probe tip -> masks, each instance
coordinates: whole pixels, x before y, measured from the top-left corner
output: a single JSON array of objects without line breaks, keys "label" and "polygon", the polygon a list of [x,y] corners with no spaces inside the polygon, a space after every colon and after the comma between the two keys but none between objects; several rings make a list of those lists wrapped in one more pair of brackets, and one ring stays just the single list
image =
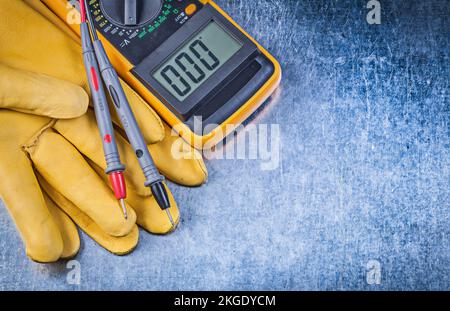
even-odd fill
[{"label": "probe tip", "polygon": [[165,210],[170,222],[171,222],[173,228],[177,227],[176,226],[172,216],[169,209],[165,209]]},{"label": "probe tip", "polygon": [[127,210],[125,204],[124,199],[120,199],[120,201],[119,199],[120,203],[124,216],[125,219],[128,219]]}]

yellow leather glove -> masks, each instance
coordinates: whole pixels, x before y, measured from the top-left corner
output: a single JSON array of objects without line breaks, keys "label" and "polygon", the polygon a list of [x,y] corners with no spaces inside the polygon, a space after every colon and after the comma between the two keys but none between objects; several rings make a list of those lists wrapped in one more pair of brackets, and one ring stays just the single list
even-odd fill
[{"label": "yellow leather glove", "polygon": [[[50,262],[75,255],[79,248],[80,243],[78,233],[75,226],[67,214],[84,230],[106,248],[115,253],[127,253],[136,246],[138,239],[138,231],[135,225],[136,213],[130,208],[130,216],[126,221],[118,209],[116,200],[99,176],[90,167],[83,157],[71,143],[51,128],[59,122],[55,118],[64,118],[77,117],[85,113],[88,105],[88,96],[82,88],[76,85],[39,74],[14,69],[0,63],[0,107],[13,109],[0,109],[0,184],[1,196],[16,224],[25,243],[27,255],[33,260],[41,262]],[[47,193],[43,194],[38,181]],[[33,171],[33,164],[37,172]]]},{"label": "yellow leather glove", "polygon": [[[127,253],[135,247],[138,237],[138,230],[134,225],[134,221],[150,232],[164,234],[173,229],[164,212],[160,210],[147,188],[143,186],[144,178],[133,153],[120,131],[116,134],[122,159],[127,167],[125,177],[127,182],[129,219],[124,220],[103,171],[105,167],[100,139],[93,113],[90,109],[84,114],[88,101],[88,89],[82,62],[80,45],[71,37],[50,21],[55,17],[37,0],[18,1],[0,0],[0,8],[5,17],[0,22],[0,64],[0,107],[9,108],[0,110],[0,192],[23,238],[29,256],[36,261],[47,262],[75,255],[79,247],[79,239],[75,227],[65,213],[90,236],[105,248],[117,254]],[[170,131],[153,111],[140,97],[124,84],[125,91],[157,165],[161,172],[169,179],[181,184],[191,186],[200,185],[206,181],[207,172],[199,154],[192,150],[197,156],[190,160],[177,160],[171,156],[172,143],[177,137],[170,136]],[[179,217],[176,205],[173,201],[173,215],[178,222]],[[42,194],[37,179],[47,194]],[[183,150],[189,150],[190,146],[182,145]],[[31,164],[38,173],[35,177]]]}]

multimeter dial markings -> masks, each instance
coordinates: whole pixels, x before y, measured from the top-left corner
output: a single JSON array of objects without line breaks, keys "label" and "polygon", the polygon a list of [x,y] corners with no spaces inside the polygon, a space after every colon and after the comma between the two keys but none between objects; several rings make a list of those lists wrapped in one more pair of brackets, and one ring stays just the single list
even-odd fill
[{"label": "multimeter dial markings", "polygon": [[140,26],[147,23],[156,17],[160,13],[163,2],[162,0],[143,1],[135,0],[109,0],[107,1],[101,1],[100,6],[107,19],[116,25],[123,27],[131,27]]},{"label": "multimeter dial markings", "polygon": [[136,65],[156,49],[201,9],[203,5],[197,0],[124,0],[90,0],[88,8],[94,18],[95,25],[98,31],[122,53],[132,64]]}]

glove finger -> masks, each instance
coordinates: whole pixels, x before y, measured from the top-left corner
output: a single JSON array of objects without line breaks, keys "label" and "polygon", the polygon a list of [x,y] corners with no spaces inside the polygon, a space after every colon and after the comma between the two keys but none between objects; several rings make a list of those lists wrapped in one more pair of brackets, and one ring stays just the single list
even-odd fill
[{"label": "glove finger", "polygon": [[44,74],[82,86],[87,91],[87,84],[82,61],[82,55],[81,46],[50,22],[46,18],[22,1],[0,1],[0,9],[3,17],[0,23],[0,42],[3,46],[0,50],[0,58],[4,64],[16,68]]},{"label": "glove finger", "polygon": [[[163,141],[157,144],[151,145],[148,146],[157,167],[166,177],[172,181],[185,186],[198,186],[206,183],[208,177],[208,173],[200,152],[193,148],[180,137],[176,135],[171,135],[171,130],[165,123],[165,137]],[[183,157],[183,155],[187,155],[187,157]]]},{"label": "glove finger", "polygon": [[[125,93],[140,129],[141,129],[143,136],[145,140],[148,144],[153,144],[163,140],[165,132],[164,131],[163,123],[160,118],[148,104],[126,83],[124,81],[120,80]],[[115,112],[111,114],[115,124],[117,124],[121,129],[121,124],[118,117]],[[113,104],[110,103],[110,110],[111,112],[115,111]]]},{"label": "glove finger", "polygon": [[86,111],[89,103],[89,99],[86,93],[80,86],[48,76],[14,68],[4,65],[0,63],[0,107],[11,109],[16,111],[56,118],[73,118],[83,115]]},{"label": "glove finger", "polygon": [[128,209],[128,219],[124,219],[121,209],[111,190],[107,187],[94,171],[90,167],[80,153],[66,140],[60,135],[50,130],[43,130],[26,148],[39,173],[60,193],[96,222],[102,229],[110,235],[117,236],[123,236],[129,234],[135,224],[136,216],[133,210]]},{"label": "glove finger", "polygon": [[166,211],[162,210],[161,209],[153,196],[141,196],[131,191],[128,196],[127,201],[135,211],[137,215],[137,224],[149,232],[155,234],[166,234],[175,230],[179,224],[180,218],[179,210],[176,202],[171,192],[165,184],[171,205],[172,206],[168,210],[173,220],[174,224],[171,223]]},{"label": "glove finger", "polygon": [[63,252],[63,240],[57,225],[54,221],[47,207],[32,168],[30,161],[22,151],[5,150],[3,145],[0,153],[1,157],[0,166],[0,175],[5,177],[0,179],[0,186],[2,199],[14,221],[25,245],[27,256],[35,261],[44,263],[57,261],[61,256]]},{"label": "glove finger", "polygon": [[[165,185],[171,205],[170,212],[175,225],[171,223],[166,212],[161,209],[152,195],[144,196],[140,195],[133,191],[128,191],[126,201],[136,213],[137,217],[137,224],[153,234],[166,234],[175,230],[180,220],[180,213],[176,202],[169,188]],[[106,183],[108,183],[108,179],[101,168],[93,162],[88,160],[92,167]]]},{"label": "glove finger", "polygon": [[49,197],[45,192],[43,194],[46,205],[52,217],[60,231],[63,242],[63,250],[61,254],[60,258],[65,259],[74,257],[78,253],[80,246],[80,240],[78,232],[76,227],[72,220],[62,211],[58,207]]},{"label": "glove finger", "polygon": [[119,237],[112,236],[108,234],[85,213],[78,208],[69,200],[52,187],[43,177],[38,175],[39,182],[44,190],[61,209],[70,216],[75,223],[88,235],[101,246],[112,253],[119,255],[123,255],[131,252],[137,245],[139,237],[139,231],[135,224],[127,235]]},{"label": "glove finger", "polygon": [[[94,112],[90,108],[87,113],[81,117],[70,120],[58,120],[54,126],[57,131],[69,141],[84,155],[104,170],[106,169],[106,164],[103,149],[100,147],[102,143],[96,121]],[[144,186],[145,179],[136,156],[128,142],[119,133],[115,133],[115,135],[122,163],[126,164],[126,169],[124,173],[128,189],[136,192],[142,195],[150,195],[150,190]],[[98,175],[105,176],[104,172]]]}]

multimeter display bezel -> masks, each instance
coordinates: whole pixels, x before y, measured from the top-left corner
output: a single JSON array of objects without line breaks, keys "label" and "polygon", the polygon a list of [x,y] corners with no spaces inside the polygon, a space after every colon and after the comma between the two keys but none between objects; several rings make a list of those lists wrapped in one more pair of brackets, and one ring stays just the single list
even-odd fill
[{"label": "multimeter display bezel", "polygon": [[[208,94],[215,90],[244,63],[253,57],[258,53],[257,46],[244,34],[231,23],[222,15],[208,5],[205,5],[194,17],[184,24],[184,26],[176,32],[138,65],[132,70],[138,79],[157,95],[181,120],[185,121],[190,118],[193,112]],[[174,96],[153,77],[153,73],[163,64],[196,35],[204,29],[211,22],[215,22],[243,45],[232,57],[193,92],[187,97],[181,101]]]},{"label": "multimeter display bezel", "polygon": [[212,20],[194,36],[165,60],[151,75],[170,92],[174,96],[181,101],[185,99],[206,81],[242,48],[242,43],[232,36],[221,26]]}]

